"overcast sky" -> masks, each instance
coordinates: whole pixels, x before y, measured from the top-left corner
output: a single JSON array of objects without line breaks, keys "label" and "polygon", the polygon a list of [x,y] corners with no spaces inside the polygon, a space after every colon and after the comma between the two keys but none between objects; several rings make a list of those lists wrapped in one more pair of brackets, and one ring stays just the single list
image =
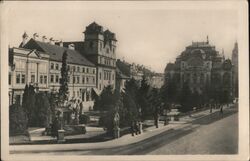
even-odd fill
[{"label": "overcast sky", "polygon": [[78,41],[83,40],[83,32],[86,26],[94,21],[99,24],[115,33],[118,41],[117,48],[117,58],[123,58],[127,61],[142,64],[149,67],[156,72],[163,72],[167,62],[174,62],[176,56],[194,41],[206,41],[207,34],[211,44],[216,46],[217,50],[220,51],[224,48],[226,57],[231,57],[233,46],[238,36],[238,14],[234,4],[220,3],[211,3],[207,4],[190,2],[192,3],[164,2],[72,2],[7,2],[6,6],[8,15],[8,34],[10,47],[19,45],[22,39],[22,35],[25,30],[30,37],[36,32],[41,36],[46,35],[48,38],[53,37],[54,39],[66,41]]}]

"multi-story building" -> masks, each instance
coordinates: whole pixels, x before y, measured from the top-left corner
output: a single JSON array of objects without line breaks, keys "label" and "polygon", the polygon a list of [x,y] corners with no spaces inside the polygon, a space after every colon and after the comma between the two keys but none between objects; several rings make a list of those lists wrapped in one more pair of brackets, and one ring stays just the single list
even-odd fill
[{"label": "multi-story building", "polygon": [[86,28],[84,32],[84,41],[70,42],[63,42],[63,46],[66,46],[71,45],[90,61],[96,66],[96,76],[97,80],[96,82],[96,86],[98,90],[95,92],[100,93],[103,89],[104,87],[110,85],[114,88],[115,88],[116,68],[116,44],[117,40],[116,39],[115,34],[108,30],[104,31],[103,27],[94,22],[89,25]]},{"label": "multi-story building", "polygon": [[31,84],[35,86],[38,91],[58,91],[60,86],[62,58],[63,54],[66,50],[68,55],[67,62],[69,69],[69,81],[68,85],[69,89],[69,99],[77,99],[82,101],[85,110],[91,109],[94,103],[92,97],[94,92],[98,95],[106,85],[110,85],[115,89],[116,69],[116,41],[115,34],[107,30],[103,31],[103,27],[94,22],[87,26],[84,33],[85,37],[84,41],[72,42],[60,42],[54,43],[52,38],[47,42],[45,36],[42,37],[42,40],[38,40],[38,35],[36,32],[31,39],[28,39],[28,35],[24,33],[22,42],[18,48],[12,48],[9,53],[11,60],[9,64],[9,76],[11,104],[17,101],[21,103],[23,91],[26,84]]},{"label": "multi-story building", "polygon": [[23,102],[22,101],[22,97],[24,90],[26,84],[30,84],[32,85],[41,91],[49,91],[49,83],[48,81],[49,71],[48,67],[49,63],[49,55],[46,54],[36,50],[37,49],[31,49],[15,48],[15,47],[9,50],[9,96],[10,104],[13,104],[14,102],[19,103]]},{"label": "multi-story building", "polygon": [[194,42],[189,46],[187,46],[185,50],[177,57],[175,63],[168,63],[165,70],[165,74],[167,78],[173,79],[179,85],[177,86],[181,88],[186,81],[192,91],[196,91],[199,93],[203,92],[207,83],[211,84],[214,87],[218,89],[223,84],[223,90],[227,91],[232,92],[232,67],[231,60],[224,58],[224,53],[220,53],[216,51],[215,46],[210,45],[207,37],[207,42]]}]

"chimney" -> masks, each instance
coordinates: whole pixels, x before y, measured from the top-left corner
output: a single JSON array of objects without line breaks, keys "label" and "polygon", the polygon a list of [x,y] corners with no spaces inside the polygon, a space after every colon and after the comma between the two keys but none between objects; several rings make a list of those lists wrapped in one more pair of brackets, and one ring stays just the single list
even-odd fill
[{"label": "chimney", "polygon": [[68,47],[69,49],[74,50],[75,50],[75,45],[73,44],[69,44]]},{"label": "chimney", "polygon": [[54,44],[54,40],[52,36],[49,40],[50,45],[51,44]]},{"label": "chimney", "polygon": [[35,40],[40,36],[36,33],[33,34],[33,39]]},{"label": "chimney", "polygon": [[47,38],[46,36],[43,36],[42,39],[43,42],[46,42]]},{"label": "chimney", "polygon": [[23,39],[21,44],[20,47],[22,47],[27,43],[28,37],[27,33],[25,31],[23,35],[22,34],[22,39]]},{"label": "chimney", "polygon": [[63,41],[61,39],[59,42],[59,46],[62,47],[63,47]]}]

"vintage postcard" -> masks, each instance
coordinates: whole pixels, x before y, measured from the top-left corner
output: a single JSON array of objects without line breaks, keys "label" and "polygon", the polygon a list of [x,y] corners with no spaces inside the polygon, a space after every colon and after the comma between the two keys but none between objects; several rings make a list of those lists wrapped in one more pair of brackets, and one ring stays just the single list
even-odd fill
[{"label": "vintage postcard", "polygon": [[5,1],[0,3],[1,66],[1,160],[12,160],[147,160],[249,160],[249,85],[248,6],[246,1],[218,1],[213,1],[59,1],[15,1],[11,2]]}]

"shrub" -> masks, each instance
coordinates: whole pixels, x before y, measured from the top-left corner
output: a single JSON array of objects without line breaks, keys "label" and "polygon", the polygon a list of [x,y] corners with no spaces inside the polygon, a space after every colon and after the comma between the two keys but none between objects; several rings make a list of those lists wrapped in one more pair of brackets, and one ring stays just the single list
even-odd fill
[{"label": "shrub", "polygon": [[79,116],[79,123],[82,124],[88,124],[90,121],[90,117],[87,115],[85,115],[83,114]]},{"label": "shrub", "polygon": [[28,125],[28,120],[23,108],[19,105],[14,104],[9,107],[9,131],[11,136],[15,135],[26,134],[27,132],[27,127],[28,129],[27,123]]}]

